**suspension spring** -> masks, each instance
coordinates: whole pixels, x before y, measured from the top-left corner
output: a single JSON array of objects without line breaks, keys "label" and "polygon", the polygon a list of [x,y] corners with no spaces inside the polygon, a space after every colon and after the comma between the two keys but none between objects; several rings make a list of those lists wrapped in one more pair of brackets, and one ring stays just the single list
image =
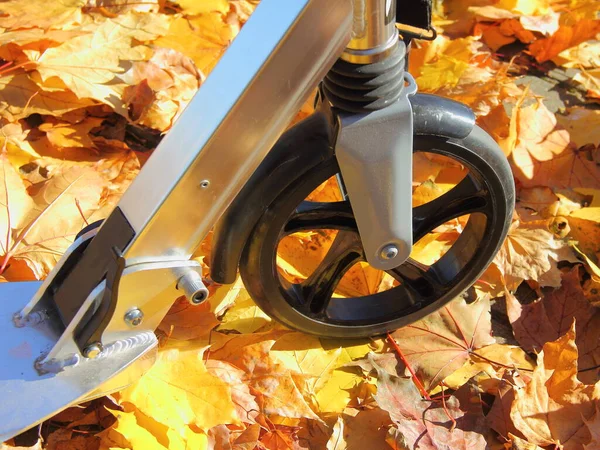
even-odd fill
[{"label": "suspension spring", "polygon": [[405,42],[398,40],[394,49],[385,58],[375,63],[359,64],[352,63],[339,59],[328,73],[323,82],[323,90],[327,98],[334,107],[347,112],[356,113],[363,113],[382,109],[396,101],[399,97],[404,85],[404,74],[407,54]]}]

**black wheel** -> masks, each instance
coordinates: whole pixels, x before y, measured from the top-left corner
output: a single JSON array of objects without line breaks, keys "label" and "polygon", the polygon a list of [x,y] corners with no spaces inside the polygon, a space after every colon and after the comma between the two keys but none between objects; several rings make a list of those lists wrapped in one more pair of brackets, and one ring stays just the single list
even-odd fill
[{"label": "black wheel", "polygon": [[[365,278],[376,279],[375,270],[367,265],[350,203],[342,197],[313,201],[316,191],[324,182],[332,183],[339,178],[339,168],[334,157],[328,159],[291,184],[269,207],[258,222],[245,246],[240,263],[241,276],[250,295],[265,312],[288,327],[319,336],[350,338],[372,336],[396,329],[420,319],[436,310],[460,294],[476,281],[492,260],[506,235],[514,206],[514,184],[506,159],[493,140],[478,127],[463,141],[433,136],[414,136],[415,153],[426,152],[429,160],[442,159],[451,160],[455,167],[448,166],[447,173],[462,171],[462,179],[448,191],[430,201],[413,208],[413,235],[416,248],[436,233],[444,232],[444,223],[459,220],[461,232],[453,231],[439,257],[427,262],[412,256],[398,267],[380,274],[380,283],[368,292],[359,292],[353,288],[351,272],[367,274]],[[314,250],[323,256],[316,264],[300,273],[285,263],[281,268],[280,247],[297,235],[300,242],[309,235],[303,250]]]}]

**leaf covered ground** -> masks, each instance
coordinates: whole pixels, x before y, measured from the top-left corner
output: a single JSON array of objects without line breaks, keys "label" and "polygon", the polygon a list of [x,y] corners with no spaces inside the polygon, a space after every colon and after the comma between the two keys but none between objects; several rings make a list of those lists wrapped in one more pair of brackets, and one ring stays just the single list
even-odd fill
[{"label": "leaf covered ground", "polygon": [[[497,140],[511,164],[517,185],[517,208],[508,237],[496,259],[471,290],[437,312],[384,338],[352,342],[320,339],[290,331],[273,322],[255,306],[239,280],[232,286],[211,285],[211,302],[195,308],[179,298],[157,331],[161,344],[157,363],[143,379],[121,392],[67,410],[2,446],[56,449],[270,449],[542,449],[600,450],[600,4],[597,0],[445,0],[436,5],[434,24],[440,35],[434,42],[414,42],[409,65],[421,91],[450,97],[470,105],[480,124]],[[83,226],[107,215],[258,4],[257,0],[61,0],[5,0],[0,3],[0,278],[8,282],[44,278]],[[464,177],[464,166],[427,155],[415,159],[413,203],[417,206],[441,195]],[[279,248],[280,263],[289,278],[306,278],[333,238],[328,234],[304,233],[288,237]],[[434,230],[416,245],[412,257],[427,264],[437,260],[460,233],[466,219],[461,217]],[[368,267],[357,265],[342,279],[339,295],[364,295],[389,287],[391,280]],[[334,183],[325,183],[312,196],[322,199],[335,198]],[[195,256],[205,264],[210,248],[210,235]],[[296,119],[311,113],[309,102]]]}]

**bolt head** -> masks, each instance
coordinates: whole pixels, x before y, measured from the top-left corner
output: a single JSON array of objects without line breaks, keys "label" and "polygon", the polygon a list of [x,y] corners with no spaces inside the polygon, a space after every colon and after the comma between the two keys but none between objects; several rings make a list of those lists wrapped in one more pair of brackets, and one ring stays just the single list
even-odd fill
[{"label": "bolt head", "polygon": [[135,308],[130,310],[125,314],[124,319],[127,324],[131,326],[135,327],[141,324],[143,320],[144,315],[142,311],[137,308]]},{"label": "bolt head", "polygon": [[102,345],[99,343],[93,343],[84,349],[83,356],[90,359],[94,359],[99,356],[102,351]]},{"label": "bolt head", "polygon": [[387,244],[389,245],[384,246],[381,251],[380,254],[380,258],[383,260],[390,260],[394,258],[398,255],[399,251],[396,245],[392,244]]}]

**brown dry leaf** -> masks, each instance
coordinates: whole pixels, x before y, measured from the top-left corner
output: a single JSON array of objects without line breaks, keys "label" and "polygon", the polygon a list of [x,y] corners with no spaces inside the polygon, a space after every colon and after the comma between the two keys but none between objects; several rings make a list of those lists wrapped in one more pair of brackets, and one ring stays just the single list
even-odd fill
[{"label": "brown dry leaf", "polygon": [[150,105],[155,99],[155,95],[152,89],[150,88],[147,80],[143,80],[136,85],[126,87],[123,92],[123,100],[128,110],[129,118],[135,122],[139,121],[146,113]]},{"label": "brown dry leaf", "polygon": [[309,406],[298,388],[291,371],[274,359],[269,352],[275,341],[274,339],[260,340],[262,338],[275,336],[271,334],[262,336],[256,335],[247,335],[249,342],[257,342],[239,347],[239,339],[232,339],[228,348],[216,351],[211,354],[212,358],[226,361],[243,370],[247,375],[248,383],[257,398],[257,402],[265,414],[274,414],[282,417],[293,418],[308,418],[320,420]]},{"label": "brown dry leaf", "polygon": [[159,325],[157,329],[166,335],[169,339],[184,340],[200,339],[208,336],[211,332],[220,322],[216,317],[214,312],[210,311],[210,302],[205,302],[200,305],[191,305],[186,297],[181,297],[175,302]]},{"label": "brown dry leaf", "polygon": [[595,37],[600,31],[600,20],[593,20],[586,18],[577,22],[572,26],[563,25],[550,37],[538,40],[531,44],[529,48],[530,53],[535,57],[538,62],[548,61],[557,56],[563,51]]},{"label": "brown dry leaf", "polygon": [[494,263],[503,275],[505,284],[509,290],[514,290],[524,280],[533,280],[539,282],[543,286],[559,287],[560,283],[560,273],[557,267],[557,262],[564,260],[576,262],[577,261],[567,243],[557,239],[547,230],[546,221],[539,222],[525,222],[515,221],[511,226],[507,237],[499,252],[494,259]]},{"label": "brown dry leaf", "polygon": [[492,407],[486,417],[486,423],[502,437],[506,440],[512,435],[524,437],[515,427],[510,417],[512,404],[515,397],[515,390],[524,387],[529,379],[524,379],[517,370],[513,373],[505,372],[502,378],[495,388],[494,391],[495,398]]},{"label": "brown dry leaf", "polygon": [[516,390],[511,412],[511,418],[516,427],[530,442],[540,446],[559,445],[566,450],[579,450],[591,442],[591,434],[585,422],[591,420],[596,411],[596,406],[600,399],[600,383],[593,385],[586,385],[577,380],[578,360],[578,351],[575,342],[575,323],[566,334],[553,342],[546,343],[539,357],[539,363],[532,376],[530,383],[522,389]]},{"label": "brown dry leaf", "polygon": [[459,298],[443,308],[419,321],[398,330],[391,335],[395,340],[426,389],[431,389],[464,364],[470,357],[472,351],[478,348],[496,343],[491,334],[490,301],[487,297],[468,305],[463,298]]},{"label": "brown dry leaf", "polygon": [[395,441],[409,449],[433,450],[447,448],[485,448],[485,440],[483,435],[478,432],[477,422],[479,418],[461,410],[461,405],[455,397],[451,397],[445,400],[445,408],[422,399],[417,389],[410,379],[397,377],[388,373],[380,368],[373,361],[373,365],[377,371],[377,392],[375,398],[379,406],[388,412],[398,431],[395,436]]},{"label": "brown dry leaf", "polygon": [[527,351],[540,351],[546,343],[556,340],[567,332],[575,320],[577,333],[577,345],[579,353],[578,366],[585,371],[578,374],[581,380],[587,382],[594,382],[598,380],[598,370],[586,370],[600,364],[600,313],[596,308],[592,307],[586,298],[580,283],[578,266],[563,275],[561,288],[551,292],[538,301],[523,305],[510,293],[506,293],[507,313],[515,335],[520,345]]}]

